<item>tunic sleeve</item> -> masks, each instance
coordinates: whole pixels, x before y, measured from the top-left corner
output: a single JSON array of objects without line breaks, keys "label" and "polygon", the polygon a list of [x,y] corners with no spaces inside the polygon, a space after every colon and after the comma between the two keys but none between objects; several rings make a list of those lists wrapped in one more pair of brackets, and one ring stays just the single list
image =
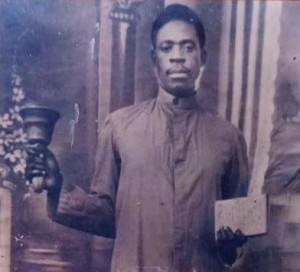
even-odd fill
[{"label": "tunic sleeve", "polygon": [[[248,183],[249,176],[248,175],[248,167],[247,150],[246,143],[242,134],[238,130],[232,142],[232,153],[224,175],[222,181],[222,199],[229,199],[239,197],[243,197],[247,195]],[[229,268],[230,267],[230,271],[237,271],[243,262],[245,257],[245,245],[241,246],[243,247],[237,249],[237,255],[234,263],[230,266],[225,263],[220,254],[219,256],[225,267]]]},{"label": "tunic sleeve", "polygon": [[113,127],[109,116],[105,122],[101,131],[100,140],[100,145],[97,151],[96,164],[96,168],[91,186],[91,191],[87,193],[79,187],[74,185],[64,185],[60,193],[48,193],[48,216],[54,221],[79,230],[93,234],[110,238],[115,238],[115,201],[120,169],[120,161],[114,141]]},{"label": "tunic sleeve", "polygon": [[247,150],[245,141],[243,135],[238,131],[235,136],[234,134],[231,151],[232,150],[230,159],[227,166],[222,179],[222,198],[227,199],[246,196],[248,187],[248,167]]}]

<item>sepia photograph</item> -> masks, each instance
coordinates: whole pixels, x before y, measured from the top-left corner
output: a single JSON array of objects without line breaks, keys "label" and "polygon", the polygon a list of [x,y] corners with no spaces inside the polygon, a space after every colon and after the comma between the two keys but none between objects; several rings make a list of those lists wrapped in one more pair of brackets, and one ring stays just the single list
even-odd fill
[{"label": "sepia photograph", "polygon": [[300,23],[300,1],[284,0],[0,0],[0,272],[295,272],[300,271]]}]

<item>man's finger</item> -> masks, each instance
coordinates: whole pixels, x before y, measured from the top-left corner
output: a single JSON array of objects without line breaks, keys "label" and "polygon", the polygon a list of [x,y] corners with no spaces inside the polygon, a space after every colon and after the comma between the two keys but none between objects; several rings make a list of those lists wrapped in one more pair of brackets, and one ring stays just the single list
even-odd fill
[{"label": "man's finger", "polygon": [[40,170],[34,169],[36,170],[33,170],[26,172],[25,176],[27,180],[28,179],[30,181],[35,177],[42,177],[46,176],[46,171],[44,170]]},{"label": "man's finger", "polygon": [[26,148],[26,152],[28,156],[32,156],[36,157],[37,155],[37,157],[41,156],[41,153],[44,157],[45,153],[45,150],[28,149],[27,149]]},{"label": "man's finger", "polygon": [[38,171],[42,172],[46,172],[47,171],[45,165],[41,164],[27,164],[25,168],[25,174],[26,174],[37,171],[38,173]]},{"label": "man's finger", "polygon": [[231,228],[227,227],[225,229],[226,236],[228,240],[232,240],[236,237],[235,236]]},{"label": "man's finger", "polygon": [[28,146],[25,146],[25,150],[28,156],[32,156],[36,157],[37,155],[37,157],[41,156],[42,153],[42,157],[43,155],[44,157],[47,150],[46,147],[42,146],[41,145],[36,147],[37,146],[28,145],[30,146],[26,145]]},{"label": "man's finger", "polygon": [[219,239],[218,239],[221,243],[227,240],[227,235],[224,227],[222,227],[218,232],[219,236],[218,234]]},{"label": "man's finger", "polygon": [[241,230],[238,229],[235,233],[236,240],[237,244],[239,247],[243,245],[246,241],[247,243],[247,238],[248,240],[247,236],[244,235]]},{"label": "man's finger", "polygon": [[235,231],[235,235],[241,236],[245,236],[241,230],[239,229],[238,229]]},{"label": "man's finger", "polygon": [[42,170],[46,171],[46,168],[44,164],[34,163],[29,163],[28,165],[27,163],[25,170],[29,172],[33,170]]},{"label": "man's finger", "polygon": [[25,147],[26,149],[41,150],[45,150],[46,146],[45,148],[45,145],[39,143],[35,143],[33,144],[27,143],[26,145],[25,143]]},{"label": "man's finger", "polygon": [[40,154],[32,155],[33,154],[29,155],[26,158],[26,162],[29,163],[45,163],[45,158],[44,154]]},{"label": "man's finger", "polygon": [[217,241],[221,241],[222,239],[222,235],[221,230],[218,230],[217,233]]}]

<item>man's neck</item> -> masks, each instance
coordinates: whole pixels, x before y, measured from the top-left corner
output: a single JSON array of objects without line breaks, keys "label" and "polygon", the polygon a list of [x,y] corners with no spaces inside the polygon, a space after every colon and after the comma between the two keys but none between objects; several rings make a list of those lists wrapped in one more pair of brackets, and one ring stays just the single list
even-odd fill
[{"label": "man's neck", "polygon": [[159,101],[165,105],[173,105],[179,108],[193,108],[197,106],[196,91],[195,91],[188,96],[175,96],[171,94],[162,88],[159,88],[158,97],[157,96],[158,101]]},{"label": "man's neck", "polygon": [[159,87],[159,96],[163,96],[166,100],[171,101],[174,99],[186,99],[191,97],[195,97],[195,96],[197,92],[195,90],[191,91],[189,91],[185,92],[189,95],[183,96],[177,96],[167,91],[161,87]]}]

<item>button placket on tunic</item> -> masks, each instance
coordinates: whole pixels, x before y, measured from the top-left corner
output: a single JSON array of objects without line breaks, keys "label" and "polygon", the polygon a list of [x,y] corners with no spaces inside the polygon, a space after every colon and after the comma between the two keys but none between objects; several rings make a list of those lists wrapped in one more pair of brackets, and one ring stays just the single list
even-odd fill
[{"label": "button placket on tunic", "polygon": [[180,271],[183,263],[182,259],[184,256],[184,252],[185,232],[184,228],[185,224],[183,221],[184,217],[182,214],[185,208],[182,204],[180,200],[182,199],[181,192],[181,187],[183,181],[180,174],[183,170],[185,161],[184,154],[186,146],[184,134],[185,133],[184,128],[186,116],[186,112],[180,108],[180,106],[174,98],[172,106],[173,133],[174,134],[173,143],[174,160],[173,164],[174,190],[174,237],[173,262],[172,265],[174,271]]}]

